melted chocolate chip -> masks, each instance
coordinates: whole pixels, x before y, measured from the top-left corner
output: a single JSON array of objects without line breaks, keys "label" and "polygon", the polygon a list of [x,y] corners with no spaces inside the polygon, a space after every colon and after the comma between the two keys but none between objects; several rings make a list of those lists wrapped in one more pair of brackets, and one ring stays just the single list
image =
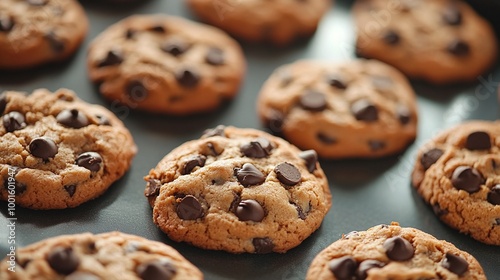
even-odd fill
[{"label": "melted chocolate chip", "polygon": [[265,138],[260,137],[255,140],[241,146],[240,150],[245,156],[253,158],[264,158],[270,155],[271,151],[272,151],[273,147],[269,140]]},{"label": "melted chocolate chip", "polygon": [[210,64],[211,65],[217,66],[225,64],[225,60],[224,53],[221,48],[211,47],[213,48],[209,48],[206,54],[205,59],[206,63]]},{"label": "melted chocolate chip", "polygon": [[331,137],[326,134],[322,132],[318,132],[316,136],[319,141],[327,145],[329,145],[337,143],[337,139],[333,137]]},{"label": "melted chocolate chip", "polygon": [[266,237],[267,238],[254,238],[252,241],[253,246],[254,244],[255,253],[260,254],[265,254],[270,253],[273,251],[274,245],[271,239]]},{"label": "melted chocolate chip", "polygon": [[396,110],[396,113],[399,120],[402,125],[405,125],[409,123],[411,119],[411,113],[408,107],[404,105],[399,105]]},{"label": "melted chocolate chip", "polygon": [[400,41],[400,37],[398,33],[396,31],[392,30],[387,30],[383,36],[383,38],[384,42],[389,45],[397,45]]},{"label": "melted chocolate chip", "polygon": [[33,6],[43,6],[47,4],[48,2],[48,0],[26,0],[27,3]]},{"label": "melted chocolate chip", "polygon": [[197,155],[189,158],[187,160],[181,173],[183,175],[190,174],[193,170],[194,168],[198,167],[202,167],[204,166],[206,161],[206,157],[202,155]]},{"label": "melted chocolate chip", "polygon": [[470,150],[489,150],[491,147],[491,139],[490,135],[486,132],[482,131],[477,131],[468,135],[466,142],[465,147]]},{"label": "melted chocolate chip", "polygon": [[360,263],[357,269],[355,274],[356,274],[357,279],[362,280],[366,279],[368,275],[368,271],[375,268],[381,268],[385,266],[386,264],[377,260],[365,260]]},{"label": "melted chocolate chip", "polygon": [[313,150],[308,150],[301,152],[299,155],[299,157],[303,159],[307,168],[310,173],[314,172],[315,169],[316,171],[317,165],[318,157],[317,153]]},{"label": "melted chocolate chip", "polygon": [[192,88],[196,87],[199,83],[200,79],[200,75],[195,71],[191,69],[181,69],[181,70],[177,72],[175,76],[177,80],[178,83],[182,86],[188,88]]},{"label": "melted chocolate chip", "polygon": [[334,274],[337,279],[342,280],[351,280],[355,275],[357,264],[356,260],[353,257],[349,256],[342,256],[344,257],[337,258],[332,260],[328,262],[328,267],[330,271]]},{"label": "melted chocolate chip", "polygon": [[141,101],[148,97],[148,91],[147,89],[141,81],[137,80],[133,80],[126,84],[125,88],[125,92],[129,97],[131,100],[136,101]]},{"label": "melted chocolate chip", "polygon": [[70,197],[73,197],[74,193],[75,195],[76,189],[76,185],[67,185],[69,186],[64,186],[65,191],[69,194]]},{"label": "melted chocolate chip", "polygon": [[459,256],[450,253],[446,253],[446,255],[441,264],[442,266],[451,272],[459,276],[463,275],[468,269],[469,264],[468,263],[465,259]]},{"label": "melted chocolate chip", "polygon": [[[10,167],[12,170],[12,177],[10,177],[14,179],[14,191],[16,196],[19,195],[23,194],[26,191],[27,187],[26,185],[22,183],[15,179],[15,178],[21,169],[22,168],[16,167]],[[6,190],[10,190],[9,189],[9,178],[5,179],[3,185]],[[12,184],[12,180],[11,182],[10,184]]]},{"label": "melted chocolate chip", "polygon": [[358,121],[371,122],[377,121],[378,119],[378,110],[376,106],[370,101],[365,99],[361,99],[353,103],[351,107],[351,111],[352,113]]},{"label": "melted chocolate chip", "polygon": [[87,126],[89,123],[88,119],[85,114],[84,114],[80,111],[76,109],[72,109],[70,110],[64,110],[59,113],[56,118],[57,121],[61,124],[68,127],[78,129]]},{"label": "melted chocolate chip", "polygon": [[0,94],[0,115],[3,114],[6,108],[8,102],[7,99],[6,94]]},{"label": "melted chocolate chip", "polygon": [[449,44],[447,48],[448,52],[454,55],[459,57],[468,55],[470,52],[470,45],[465,42],[461,40],[457,39],[456,39]]},{"label": "melted chocolate chip", "polygon": [[249,186],[262,184],[265,180],[265,175],[252,164],[250,163],[245,163],[240,170],[240,168],[235,168],[235,174],[238,180],[243,186],[247,187]]},{"label": "melted chocolate chip", "polygon": [[302,208],[302,207],[299,206],[299,205],[292,203],[293,204],[294,204],[297,210],[298,216],[300,219],[305,220],[306,218],[306,216]]},{"label": "melted chocolate chip", "polygon": [[500,205],[500,184],[496,184],[498,185],[493,186],[487,196],[487,201],[492,204],[495,205]]},{"label": "melted chocolate chip", "polygon": [[465,166],[458,166],[454,171],[452,175],[451,181],[454,187],[460,190],[464,190],[470,193],[474,193],[480,190],[481,185],[484,183],[484,179],[481,175],[476,169]]},{"label": "melted chocolate chip", "polygon": [[235,212],[240,221],[248,221],[261,222],[265,216],[265,212],[263,208],[257,201],[253,200],[244,200],[240,201],[237,207]]},{"label": "melted chocolate chip", "polygon": [[288,186],[293,186],[297,184],[301,181],[301,175],[299,170],[293,165],[289,163],[285,162],[276,166],[274,170],[276,174],[279,181],[284,184]]},{"label": "melted chocolate chip", "polygon": [[53,31],[49,31],[51,32],[46,33],[44,37],[46,39],[50,46],[52,50],[56,53],[60,53],[64,51],[65,49],[65,45],[61,38],[59,38]]},{"label": "melted chocolate chip", "polygon": [[159,180],[155,179],[149,179],[144,193],[146,197],[156,196],[159,195],[160,190],[161,186],[161,182]]},{"label": "melted chocolate chip", "polygon": [[95,172],[99,171],[103,162],[101,155],[95,152],[86,152],[79,155],[76,160],[76,164],[89,170]]},{"label": "melted chocolate chip", "polygon": [[74,252],[72,248],[68,247],[69,248],[59,247],[55,247],[52,251],[48,253],[46,259],[50,267],[59,274],[68,275],[75,271],[79,265],[80,261],[78,257]]},{"label": "melted chocolate chip", "polygon": [[227,128],[223,125],[218,125],[218,126],[212,129],[209,129],[205,130],[202,136],[202,138],[207,138],[216,136],[220,136],[225,137],[225,128]]},{"label": "melted chocolate chip", "polygon": [[161,50],[174,56],[178,56],[186,52],[190,47],[188,44],[178,39],[172,39],[162,43],[160,47]]},{"label": "melted chocolate chip", "polygon": [[444,10],[442,14],[442,17],[445,23],[449,24],[454,26],[459,25],[462,23],[462,14],[457,5],[448,5]]},{"label": "melted chocolate chip", "polygon": [[444,151],[440,149],[436,148],[433,148],[424,153],[421,158],[420,161],[424,169],[425,170],[426,170],[436,162],[444,153]]},{"label": "melted chocolate chip", "polygon": [[411,243],[407,240],[401,237],[397,236],[387,239],[383,244],[383,246],[386,251],[386,254],[389,259],[396,261],[404,261],[408,260],[412,258],[414,254],[414,249]]},{"label": "melted chocolate chip", "polygon": [[82,272],[78,271],[73,273],[72,273],[64,278],[64,280],[101,280],[101,278],[92,274],[88,272]]},{"label": "melted chocolate chip", "polygon": [[24,128],[27,126],[25,122],[25,117],[20,113],[16,111],[13,111],[3,116],[3,125],[6,131],[9,132],[13,132]]},{"label": "melted chocolate chip", "polygon": [[370,140],[369,139],[368,144],[372,152],[378,151],[384,149],[386,147],[386,143],[382,141],[378,140]]},{"label": "melted chocolate chip", "polygon": [[15,23],[12,17],[0,15],[0,32],[10,32],[13,28],[15,24]]},{"label": "melted chocolate chip", "polygon": [[116,49],[112,49],[114,50],[109,50],[105,57],[98,63],[98,67],[104,67],[109,66],[118,65],[122,63],[124,59],[123,60],[123,55],[121,51]]},{"label": "melted chocolate chip", "polygon": [[327,102],[326,98],[324,94],[320,92],[309,90],[308,90],[301,96],[299,102],[302,108],[309,111],[318,112],[325,110],[327,106]]},{"label": "melted chocolate chip", "polygon": [[32,140],[29,145],[29,150],[32,155],[36,157],[44,159],[45,161],[49,159],[50,158],[52,158],[56,155],[58,151],[58,147],[57,146],[53,140],[47,137],[40,137]]},{"label": "melted chocolate chip", "polygon": [[188,195],[181,199],[181,200],[177,206],[176,212],[179,217],[180,218],[184,220],[195,220],[199,218],[203,217],[204,211],[201,204],[197,198],[191,195]]},{"label": "melted chocolate chip", "polygon": [[177,269],[172,262],[159,260],[157,261],[150,261],[146,263],[141,264],[136,268],[136,272],[139,277],[144,280],[169,280],[173,278],[177,272]]},{"label": "melted chocolate chip", "polygon": [[327,83],[332,87],[339,89],[344,90],[347,88],[347,84],[346,83],[342,77],[338,75],[329,75],[326,80],[327,80]]}]

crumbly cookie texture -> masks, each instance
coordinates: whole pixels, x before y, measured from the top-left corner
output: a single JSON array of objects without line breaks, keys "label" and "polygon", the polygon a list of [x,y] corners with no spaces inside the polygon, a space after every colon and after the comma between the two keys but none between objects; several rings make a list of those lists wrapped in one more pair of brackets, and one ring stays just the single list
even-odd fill
[{"label": "crumbly cookie texture", "polygon": [[113,113],[101,106],[88,104],[78,99],[75,93],[64,88],[52,93],[45,89],[39,89],[28,95],[19,92],[9,91],[0,94],[0,112],[2,119],[0,130],[0,179],[2,186],[0,190],[0,199],[5,200],[14,195],[17,204],[27,208],[38,209],[59,209],[75,207],[104,193],[112,183],[121,177],[128,169],[137,150],[130,133]]},{"label": "crumbly cookie texture", "polygon": [[419,150],[412,176],[413,185],[426,202],[431,205],[435,213],[443,222],[465,234],[469,235],[475,239],[484,243],[495,245],[500,245],[500,121],[470,121],[444,131],[427,143]]},{"label": "crumbly cookie texture", "polygon": [[397,1],[375,0],[358,0],[353,8],[357,29],[357,51],[361,56],[378,59],[394,66],[410,77],[437,83],[461,82],[474,80],[494,64],[497,54],[498,46],[494,32],[489,23],[478,15],[465,1],[445,0],[427,0],[421,1],[405,0]]},{"label": "crumbly cookie texture", "polygon": [[33,279],[44,280],[97,280],[101,279],[118,280],[142,280],[163,279],[167,280],[186,279],[204,279],[200,271],[173,248],[165,244],[140,237],[119,232],[111,232],[94,235],[90,233],[58,236],[47,239],[17,250],[15,272],[8,271],[9,265],[7,258],[3,260],[0,266],[0,279],[11,280]]},{"label": "crumbly cookie texture", "polygon": [[306,280],[350,280],[354,279],[365,280],[387,279],[400,280],[441,279],[468,279],[487,280],[482,268],[474,257],[468,253],[459,249],[452,244],[443,240],[439,240],[432,236],[417,229],[400,227],[398,223],[394,222],[390,225],[381,225],[373,227],[365,231],[354,231],[345,235],[339,240],[333,243],[317,255],[311,264],[307,273]]},{"label": "crumbly cookie texture", "polygon": [[326,63],[317,61],[303,60],[278,68],[267,81],[261,90],[258,100],[258,113],[264,125],[275,133],[283,135],[289,141],[302,149],[315,149],[321,157],[334,159],[347,158],[375,158],[401,152],[415,139],[417,128],[417,105],[414,92],[405,77],[397,70],[383,63],[372,60],[356,60],[339,63]]},{"label": "crumbly cookie texture", "polygon": [[234,253],[257,253],[284,252],[298,245],[319,227],[331,204],[331,196],[326,178],[317,160],[315,151],[301,151],[294,146],[281,139],[257,130],[219,126],[215,129],[207,130],[201,139],[185,143],[168,154],[145,178],[147,182],[145,194],[153,208],[153,221],[174,241],[183,241],[205,249],[222,250]]},{"label": "crumbly cookie texture", "polygon": [[88,21],[84,11],[77,0],[1,0],[0,5],[0,69],[16,69],[33,67],[46,63],[64,60],[74,53],[80,45],[88,31]]},{"label": "crumbly cookie texture", "polygon": [[279,46],[285,46],[300,38],[309,37],[314,33],[322,17],[328,10],[331,4],[330,0],[312,0],[308,1],[290,0],[277,0],[273,1],[257,0],[233,1],[235,0],[188,0],[186,1],[195,14],[205,21],[219,27],[234,36],[252,42],[269,42]]},{"label": "crumbly cookie texture", "polygon": [[88,51],[88,69],[91,80],[99,85],[99,90],[105,98],[122,103],[133,109],[177,115],[185,115],[214,110],[227,100],[234,98],[240,88],[246,69],[246,63],[240,45],[223,32],[215,28],[176,17],[159,15],[149,15],[131,16],[109,27],[92,42]]}]

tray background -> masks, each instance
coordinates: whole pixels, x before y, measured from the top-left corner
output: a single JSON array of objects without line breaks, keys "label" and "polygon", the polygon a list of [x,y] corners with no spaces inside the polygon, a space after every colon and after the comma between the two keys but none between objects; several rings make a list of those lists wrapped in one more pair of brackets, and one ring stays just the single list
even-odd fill
[{"label": "tray background", "polygon": [[[333,205],[319,230],[297,247],[284,254],[253,255],[249,254],[234,255],[223,252],[203,250],[170,240],[152,223],[151,210],[143,194],[145,184],[142,178],[169,151],[186,141],[198,138],[205,128],[223,124],[241,127],[262,128],[255,113],[255,101],[261,85],[276,67],[300,58],[312,58],[338,61],[353,58],[355,37],[350,12],[351,1],[339,0],[326,16],[314,37],[287,49],[276,49],[243,44],[248,63],[248,72],[245,83],[238,97],[215,113],[184,118],[179,118],[118,110],[102,99],[87,77],[85,65],[86,45],[108,25],[134,13],[165,13],[195,19],[181,1],[151,0],[133,4],[104,4],[99,1],[83,1],[91,23],[91,29],[82,47],[70,61],[25,72],[0,73],[0,91],[7,89],[27,91],[43,87],[53,90],[63,87],[72,88],[85,101],[101,104],[109,108],[122,119],[133,134],[139,151],[129,172],[102,196],[79,207],[60,211],[34,211],[17,207],[16,244],[20,247],[55,235],[88,232],[98,233],[117,230],[164,242],[174,247],[203,271],[206,279],[303,279],[310,263],[316,254],[345,233],[355,230],[364,230],[375,225],[397,221],[403,226],[415,227],[452,243],[475,256],[482,265],[489,279],[498,278],[500,253],[499,247],[485,245],[463,235],[443,224],[410,186],[410,175],[417,148],[442,129],[468,119],[480,119],[493,120],[499,117],[496,88],[500,81],[500,67],[479,77],[475,83],[465,85],[435,86],[417,82],[413,83],[418,96],[420,118],[418,139],[403,154],[376,160],[320,161],[328,177],[333,197]],[[0,205],[0,259],[7,254],[7,204],[3,201]]]}]

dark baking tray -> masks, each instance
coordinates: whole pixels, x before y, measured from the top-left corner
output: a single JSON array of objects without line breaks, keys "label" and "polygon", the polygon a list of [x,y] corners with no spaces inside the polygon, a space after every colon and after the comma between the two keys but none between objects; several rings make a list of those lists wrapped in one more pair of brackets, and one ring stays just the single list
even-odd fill
[{"label": "dark baking tray", "polygon": [[[223,252],[203,250],[181,243],[171,242],[153,223],[151,210],[143,194],[145,184],[142,178],[165,154],[184,142],[199,137],[205,128],[223,124],[241,127],[262,128],[255,113],[255,101],[261,85],[277,66],[302,58],[313,58],[327,60],[344,60],[354,57],[354,29],[350,12],[351,1],[338,1],[334,9],[330,10],[313,38],[286,49],[277,49],[247,44],[243,45],[248,61],[248,75],[239,96],[220,110],[212,114],[180,118],[114,110],[132,132],[139,151],[129,172],[102,196],[77,208],[57,211],[33,211],[17,207],[16,244],[22,246],[56,235],[89,232],[98,233],[117,230],[164,242],[174,247],[203,271],[206,279],[304,279],[308,267],[314,256],[344,233],[354,230],[364,230],[375,225],[397,221],[403,226],[414,227],[451,242],[475,256],[483,266],[489,279],[499,279],[500,247],[484,245],[448,227],[439,221],[430,209],[410,186],[410,175],[417,147],[441,130],[467,119],[497,119],[499,115],[496,90],[500,77],[500,67],[479,77],[475,83],[440,87],[419,83],[413,83],[418,96],[420,118],[418,139],[402,155],[375,160],[320,161],[328,177],[333,197],[333,205],[319,230],[297,247],[284,254],[253,255],[249,254],[234,255]],[[131,14],[160,12],[194,18],[181,1],[156,0],[130,4],[105,5],[100,1],[82,1],[90,18],[91,28],[84,45],[70,61],[25,72],[0,73],[0,88],[27,91],[43,87],[53,90],[63,87],[74,89],[82,99],[109,107],[111,106],[96,93],[95,87],[88,81],[85,66],[86,45],[107,26]],[[6,202],[0,203],[0,258],[7,254]]]}]

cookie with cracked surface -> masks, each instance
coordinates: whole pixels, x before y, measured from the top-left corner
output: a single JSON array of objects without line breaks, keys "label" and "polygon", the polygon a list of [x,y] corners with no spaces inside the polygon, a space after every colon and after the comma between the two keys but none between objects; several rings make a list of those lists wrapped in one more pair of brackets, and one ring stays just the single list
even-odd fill
[{"label": "cookie with cracked surface", "polygon": [[173,248],[165,244],[140,237],[119,232],[111,232],[94,235],[90,233],[56,236],[18,249],[16,253],[16,272],[8,271],[9,264],[5,259],[0,266],[0,278],[5,280],[24,279],[38,279],[97,280],[101,279],[120,280],[140,280],[163,279],[167,280],[184,279],[203,279],[202,273],[179,253]]},{"label": "cookie with cracked surface", "polygon": [[0,125],[0,181],[3,185],[0,189],[0,200],[6,200],[15,195],[15,202],[21,206],[34,209],[59,209],[75,207],[104,193],[114,181],[118,180],[128,169],[136,152],[136,147],[130,133],[113,113],[101,106],[88,104],[77,98],[75,93],[64,88],[52,93],[45,89],[39,89],[28,95],[19,92],[7,91],[0,95],[0,113],[2,117],[2,125]]},{"label": "cookie with cracked surface", "polygon": [[328,10],[331,4],[330,0],[312,0],[308,1],[292,0],[284,0],[266,1],[262,0],[246,1],[222,0],[188,0],[186,1],[195,14],[203,20],[220,28],[226,31],[232,35],[250,42],[269,42],[277,46],[284,46],[289,44],[298,39],[310,37],[315,31],[322,17]]},{"label": "cookie with cracked surface", "polygon": [[1,0],[0,5],[0,69],[16,69],[34,67],[42,64],[64,60],[74,53],[83,41],[88,31],[88,21],[84,11],[80,4],[75,0],[60,1],[54,0]]},{"label": "cookie with cracked surface", "polygon": [[244,76],[246,64],[241,48],[238,43],[223,32],[215,28],[176,17],[161,15],[142,15],[129,17],[109,27],[90,44],[88,55],[88,69],[90,77],[94,82],[99,84],[99,90],[105,98],[127,105],[133,109],[176,115],[185,115],[214,110],[227,100],[234,98],[238,91]]},{"label": "cookie with cracked surface", "polygon": [[417,124],[417,108],[415,95],[406,78],[394,68],[374,60],[356,60],[339,63],[326,63],[317,61],[303,60],[278,68],[267,81],[261,90],[258,100],[258,113],[262,121],[271,131],[281,134],[292,143],[303,149],[315,149],[321,157],[334,159],[345,158],[370,158],[384,156],[400,152],[415,139]]},{"label": "cookie with cracked surface", "polygon": [[419,150],[412,175],[412,183],[422,197],[433,209],[435,213],[443,222],[481,242],[500,246],[500,121],[469,121],[444,131],[427,143]]},{"label": "cookie with cracked surface", "polygon": [[435,83],[443,83],[473,81],[493,64],[497,55],[498,47],[497,41],[493,30],[489,23],[478,15],[465,1],[447,0],[426,0],[422,1],[408,0],[389,1],[385,0],[358,0],[353,8],[357,29],[357,51],[360,56],[378,59],[394,66],[410,77],[429,81]]},{"label": "cookie with cracked surface", "polygon": [[354,279],[361,280],[382,279],[405,280],[434,279],[468,279],[487,280],[481,265],[473,256],[446,241],[437,239],[433,236],[417,229],[406,227],[400,227],[398,223],[394,222],[390,225],[381,225],[373,227],[365,231],[354,231],[345,235],[340,239],[330,245],[317,255],[311,264],[307,273],[306,280],[350,280]]},{"label": "cookie with cracked surface", "polygon": [[153,208],[153,221],[174,241],[183,241],[205,249],[222,250],[234,253],[257,253],[284,252],[298,245],[318,228],[331,205],[331,196],[326,178],[317,160],[315,151],[301,151],[282,139],[258,130],[219,126],[208,131],[199,139],[185,143],[168,154],[145,178],[147,182],[145,194]]}]

